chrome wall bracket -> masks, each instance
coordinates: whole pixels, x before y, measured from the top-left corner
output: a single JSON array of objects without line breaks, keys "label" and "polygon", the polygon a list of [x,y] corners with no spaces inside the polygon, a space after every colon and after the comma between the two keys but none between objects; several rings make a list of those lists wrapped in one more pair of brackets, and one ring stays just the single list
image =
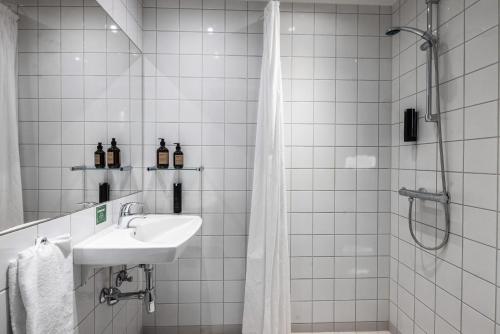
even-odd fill
[{"label": "chrome wall bracket", "polygon": [[425,121],[429,122],[433,122],[436,123],[440,121],[440,116],[436,114],[428,114],[430,115],[425,115]]}]

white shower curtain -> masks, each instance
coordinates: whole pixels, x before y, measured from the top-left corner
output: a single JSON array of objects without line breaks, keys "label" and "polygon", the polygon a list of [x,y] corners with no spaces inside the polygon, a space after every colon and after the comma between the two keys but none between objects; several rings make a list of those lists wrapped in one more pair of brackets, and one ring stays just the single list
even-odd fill
[{"label": "white shower curtain", "polygon": [[245,296],[243,322],[243,334],[290,334],[290,284],[287,219],[284,161],[283,116],[282,86],[280,52],[280,14],[278,1],[270,1],[264,12],[264,39],[257,120],[251,211],[248,242]]},{"label": "white shower curtain", "polygon": [[0,113],[1,113],[0,124],[0,230],[14,226],[23,223],[23,215],[22,192],[18,136],[17,100],[16,91],[16,59],[17,37],[17,21],[18,17],[6,6],[0,3]]}]

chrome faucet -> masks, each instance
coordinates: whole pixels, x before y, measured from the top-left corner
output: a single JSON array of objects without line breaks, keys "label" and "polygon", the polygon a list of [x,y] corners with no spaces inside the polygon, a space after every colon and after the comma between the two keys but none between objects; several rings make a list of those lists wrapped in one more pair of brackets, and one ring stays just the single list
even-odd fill
[{"label": "chrome faucet", "polygon": [[[122,229],[130,228],[129,227],[129,225],[133,220],[138,219],[145,219],[145,217],[143,213],[144,204],[139,202],[128,202],[121,205],[120,212],[117,224],[117,228]],[[142,208],[140,209],[141,215],[135,214],[137,213],[132,213],[131,209],[135,206]]]}]

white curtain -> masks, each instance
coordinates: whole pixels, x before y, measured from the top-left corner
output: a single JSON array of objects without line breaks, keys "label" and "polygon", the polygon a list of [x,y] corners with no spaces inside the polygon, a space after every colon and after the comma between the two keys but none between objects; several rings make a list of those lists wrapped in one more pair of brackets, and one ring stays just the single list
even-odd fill
[{"label": "white curtain", "polygon": [[23,215],[22,192],[20,162],[18,140],[18,129],[16,84],[16,59],[17,37],[17,21],[18,17],[6,6],[0,3],[0,111],[1,115],[0,122],[0,222],[0,230],[14,226],[23,223]]},{"label": "white curtain", "polygon": [[283,116],[282,85],[280,54],[280,14],[278,1],[270,1],[264,12],[264,39],[257,120],[251,211],[248,242],[245,296],[243,322],[243,334],[290,334],[290,282],[287,221],[284,161]]}]

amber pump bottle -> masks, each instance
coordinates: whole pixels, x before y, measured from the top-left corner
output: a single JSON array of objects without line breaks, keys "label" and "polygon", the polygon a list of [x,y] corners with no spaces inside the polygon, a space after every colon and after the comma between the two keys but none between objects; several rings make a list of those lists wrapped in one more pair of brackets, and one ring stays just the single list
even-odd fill
[{"label": "amber pump bottle", "polygon": [[101,142],[98,142],[97,149],[94,154],[95,167],[98,168],[105,168],[106,162],[105,157],[105,153]]},{"label": "amber pump bottle", "polygon": [[160,140],[160,146],[157,150],[157,156],[156,154],[157,162],[157,168],[160,169],[167,169],[169,166],[169,151],[166,145],[164,138],[159,138]]},{"label": "amber pump bottle", "polygon": [[107,160],[108,168],[121,168],[120,150],[117,146],[117,142],[116,142],[115,138],[112,138],[111,145],[107,152]]},{"label": "amber pump bottle", "polygon": [[181,150],[180,143],[173,143],[176,144],[176,149],[174,153],[173,154],[173,160],[174,166],[176,169],[180,169],[183,168],[184,164],[184,158],[183,153]]}]

